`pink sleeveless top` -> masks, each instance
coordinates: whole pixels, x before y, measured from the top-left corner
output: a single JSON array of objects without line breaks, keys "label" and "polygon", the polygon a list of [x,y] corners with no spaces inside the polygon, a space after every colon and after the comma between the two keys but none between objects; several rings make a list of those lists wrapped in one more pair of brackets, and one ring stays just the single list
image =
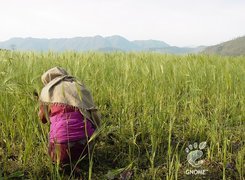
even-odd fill
[{"label": "pink sleeveless top", "polygon": [[50,105],[51,112],[50,115],[50,119],[51,123],[50,128],[50,132],[49,136],[50,142],[57,143],[66,143],[70,142],[77,141],[91,137],[94,131],[92,124],[88,119],[84,120],[84,117],[77,108],[74,108],[69,106],[59,105]]}]

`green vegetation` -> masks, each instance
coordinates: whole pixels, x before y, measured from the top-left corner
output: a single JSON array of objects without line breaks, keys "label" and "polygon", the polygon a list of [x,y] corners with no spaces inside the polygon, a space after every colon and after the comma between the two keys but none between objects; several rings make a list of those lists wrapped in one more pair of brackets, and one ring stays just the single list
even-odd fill
[{"label": "green vegetation", "polygon": [[[211,178],[243,179],[245,171],[244,163],[245,149],[244,143],[245,137],[245,111],[244,107],[245,77],[245,56],[236,58],[215,56],[195,55],[178,56],[149,53],[76,53],[72,52],[60,53],[43,53],[0,51],[0,177],[9,177],[37,179],[55,179],[64,177],[51,162],[47,153],[49,126],[41,124],[37,116],[39,105],[32,92],[43,88],[40,79],[43,72],[52,67],[57,66],[64,67],[69,72],[85,83],[90,89],[101,112],[103,124],[100,132],[98,133],[94,153],[88,158],[82,160],[82,175],[84,179],[111,179],[129,175],[134,179],[174,179],[202,177]],[[207,175],[185,175],[186,170],[195,170],[187,161],[186,147],[191,143],[207,141],[207,146],[203,151],[203,160],[205,160],[200,169],[208,169]]]}]

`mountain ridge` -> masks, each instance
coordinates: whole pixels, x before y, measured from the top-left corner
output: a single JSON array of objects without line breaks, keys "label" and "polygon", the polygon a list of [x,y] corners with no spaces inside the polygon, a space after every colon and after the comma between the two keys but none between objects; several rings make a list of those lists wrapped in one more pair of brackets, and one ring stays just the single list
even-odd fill
[{"label": "mountain ridge", "polygon": [[149,39],[151,40],[138,40],[130,41],[122,36],[116,35],[104,37],[97,35],[95,36],[82,37],[62,38],[36,38],[28,37],[24,38],[16,37],[10,39],[6,41],[0,42],[0,48],[5,49],[11,50],[30,51],[70,51],[68,50],[75,51],[103,51],[107,52],[116,51],[145,51],[158,52],[178,54],[193,53],[199,52],[199,48],[191,48],[171,46],[163,41],[155,40]]},{"label": "mountain ridge", "polygon": [[236,38],[219,44],[211,46],[206,47],[202,53],[209,54],[215,54],[227,56],[236,56],[245,55],[245,36],[241,36],[241,37]]}]

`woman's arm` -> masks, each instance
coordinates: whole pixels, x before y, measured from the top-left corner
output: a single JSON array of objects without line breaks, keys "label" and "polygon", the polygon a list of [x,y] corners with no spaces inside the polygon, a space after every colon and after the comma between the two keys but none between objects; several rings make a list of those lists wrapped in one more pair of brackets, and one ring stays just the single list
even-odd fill
[{"label": "woman's arm", "polygon": [[40,104],[40,109],[38,114],[39,118],[42,122],[43,124],[47,123],[47,118],[46,120],[45,112],[44,108],[45,108],[43,104]]}]

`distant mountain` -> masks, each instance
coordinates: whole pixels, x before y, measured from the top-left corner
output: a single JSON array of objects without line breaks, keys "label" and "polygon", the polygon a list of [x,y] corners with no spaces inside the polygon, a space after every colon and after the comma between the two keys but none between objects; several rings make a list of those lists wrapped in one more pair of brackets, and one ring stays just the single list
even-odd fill
[{"label": "distant mountain", "polygon": [[221,44],[216,45],[207,47],[203,52],[203,53],[210,54],[217,54],[221,55],[234,56],[245,55],[245,36],[237,38],[236,39],[221,43]]},{"label": "distant mountain", "polygon": [[152,49],[156,49],[163,48],[171,46],[166,43],[162,41],[152,40],[136,40],[132,42],[142,49],[147,50]]},{"label": "distant mountain", "polygon": [[121,36],[116,35],[112,36],[106,37],[104,39],[109,42],[110,46],[107,46],[108,49],[109,47],[115,49],[126,51],[130,51],[139,50],[140,48],[135,44],[123,37]]},{"label": "distant mountain", "polygon": [[200,48],[183,48],[179,47],[171,46],[166,43],[162,41],[152,40],[140,40],[130,41],[125,38],[121,36],[116,35],[107,37],[103,37],[98,35],[93,37],[85,37],[63,38],[51,39],[29,38],[13,38],[3,42],[0,42],[0,49],[4,49],[26,51],[65,51],[69,50],[76,51],[101,51],[105,52],[118,51],[146,51],[168,53],[180,54],[189,53],[195,53],[200,51]]},{"label": "distant mountain", "polygon": [[169,47],[162,48],[158,48],[150,49],[150,51],[158,52],[163,53],[178,54],[184,54],[193,53],[191,54],[195,53],[198,53],[204,50],[205,48],[205,46],[199,46],[194,48],[184,47],[169,46]]}]

